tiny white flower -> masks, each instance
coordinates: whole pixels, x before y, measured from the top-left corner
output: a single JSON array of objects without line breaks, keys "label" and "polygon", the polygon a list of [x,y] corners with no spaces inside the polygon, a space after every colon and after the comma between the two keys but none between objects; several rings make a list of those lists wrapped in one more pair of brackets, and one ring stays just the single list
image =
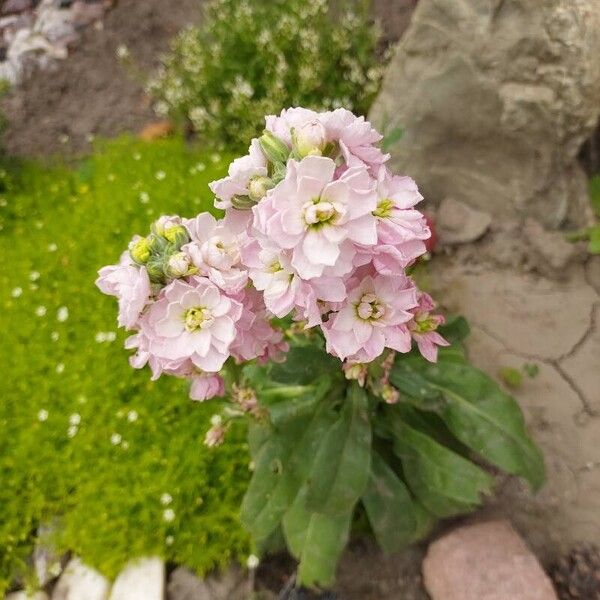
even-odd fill
[{"label": "tiny white flower", "polygon": [[69,438],[73,438],[78,432],[78,428],[77,425],[70,425],[67,432]]},{"label": "tiny white flower", "polygon": [[116,51],[116,55],[119,60],[124,60],[130,57],[130,53],[128,48],[125,44],[121,44],[117,47]]},{"label": "tiny white flower", "polygon": [[170,535],[168,535],[165,539],[165,541],[166,545],[171,546],[174,542],[174,536]]},{"label": "tiny white flower", "polygon": [[60,336],[59,332],[53,331],[50,336],[52,341],[57,342]]},{"label": "tiny white flower", "polygon": [[37,417],[40,422],[44,422],[48,419],[49,413],[46,409],[41,409],[38,413]]},{"label": "tiny white flower", "polygon": [[63,306],[58,309],[57,314],[57,320],[60,322],[64,322],[68,319],[69,315],[69,311],[68,307],[64,306]]},{"label": "tiny white flower", "polygon": [[116,332],[112,331],[108,331],[110,332],[105,332],[105,341],[110,342],[114,342],[116,338]]},{"label": "tiny white flower", "polygon": [[260,562],[260,560],[256,555],[250,554],[252,555],[249,555],[246,562],[248,569],[253,570],[257,568]]},{"label": "tiny white flower", "polygon": [[165,179],[166,178],[166,174],[164,171],[160,170],[156,172],[155,177],[156,179],[160,181]]},{"label": "tiny white flower", "polygon": [[204,163],[200,162],[198,163],[197,163],[195,167],[198,172],[201,172],[205,170],[206,169],[206,165]]},{"label": "tiny white flower", "polygon": [[70,425],[79,425],[81,422],[81,418],[80,414],[76,413],[74,413],[70,415],[69,420]]},{"label": "tiny white flower", "polygon": [[143,191],[139,193],[139,199],[142,204],[145,204],[149,202],[150,198],[149,194],[147,192]]},{"label": "tiny white flower", "polygon": [[170,508],[168,508],[163,511],[163,520],[166,522],[170,522],[174,521],[176,515],[175,514],[174,510]]},{"label": "tiny white flower", "polygon": [[215,414],[211,417],[210,421],[211,425],[215,427],[221,425],[222,423],[222,419],[221,415]]},{"label": "tiny white flower", "polygon": [[38,280],[40,277],[40,273],[37,271],[32,271],[29,275],[29,279],[33,282]]},{"label": "tiny white flower", "polygon": [[55,368],[55,370],[57,374],[61,374],[64,372],[65,368],[65,364],[63,363],[58,363]]},{"label": "tiny white flower", "polygon": [[173,499],[172,496],[168,493],[163,493],[160,498],[160,503],[165,506],[170,505]]},{"label": "tiny white flower", "polygon": [[58,246],[57,245],[56,243],[50,243],[47,247],[48,251],[50,252],[54,252],[56,251]]},{"label": "tiny white flower", "polygon": [[127,440],[124,440],[121,445],[122,448],[126,450],[129,448],[129,444]]},{"label": "tiny white flower", "polygon": [[213,153],[210,158],[213,163],[218,163],[221,159],[221,155],[217,153]]},{"label": "tiny white flower", "polygon": [[58,138],[60,143],[65,144],[69,141],[69,136],[65,134],[61,134]]},{"label": "tiny white flower", "polygon": [[106,341],[106,337],[105,332],[100,331],[95,334],[95,341],[98,343],[102,343]]},{"label": "tiny white flower", "polygon": [[16,287],[11,290],[11,295],[13,298],[17,298],[21,296],[23,292],[22,288],[20,287]]},{"label": "tiny white flower", "polygon": [[35,311],[35,313],[38,317],[42,317],[46,315],[47,310],[45,306],[38,306]]},{"label": "tiny white flower", "polygon": [[127,416],[128,421],[132,423],[138,420],[138,415],[137,411],[133,410],[130,410]]},{"label": "tiny white flower", "polygon": [[122,440],[122,436],[118,433],[113,433],[111,436],[110,441],[112,445],[116,445],[115,446],[120,444]]}]

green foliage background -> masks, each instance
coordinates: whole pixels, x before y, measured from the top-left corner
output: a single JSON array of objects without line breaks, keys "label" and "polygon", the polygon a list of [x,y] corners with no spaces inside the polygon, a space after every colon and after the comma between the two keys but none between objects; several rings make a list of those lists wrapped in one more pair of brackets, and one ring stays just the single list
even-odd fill
[{"label": "green foliage background", "polygon": [[[170,377],[151,383],[149,371],[132,371],[122,346],[126,333],[118,332],[114,341],[99,341],[116,333],[116,306],[113,299],[100,294],[94,285],[97,268],[116,261],[134,233],[146,233],[150,222],[162,213],[190,216],[211,208],[212,200],[206,183],[223,174],[230,158],[188,150],[180,139],[145,143],[125,138],[106,144],[76,171],[58,165],[48,169],[34,164],[11,164],[0,172],[0,362],[3,382],[0,406],[0,594],[16,574],[28,578],[27,558],[31,553],[38,525],[60,522],[60,536],[52,539],[58,550],[71,550],[110,577],[132,556],[157,554],[202,573],[248,554],[249,541],[238,520],[239,506],[249,478],[246,433],[234,429],[219,451],[209,451],[202,444],[214,406],[188,402],[185,384]],[[160,503],[164,493],[173,497],[170,504]],[[167,508],[175,512],[173,521],[164,518]],[[73,438],[67,431],[80,418]]]},{"label": "green foliage background", "polygon": [[280,112],[283,107],[298,106],[325,110],[342,106],[358,114],[366,113],[379,88],[385,64],[377,54],[379,30],[371,21],[368,0],[212,0],[206,3],[202,24],[185,30],[176,38],[160,72],[148,86],[157,101],[155,106],[159,112],[188,125],[211,143],[247,147],[248,141],[262,130],[265,115]]}]

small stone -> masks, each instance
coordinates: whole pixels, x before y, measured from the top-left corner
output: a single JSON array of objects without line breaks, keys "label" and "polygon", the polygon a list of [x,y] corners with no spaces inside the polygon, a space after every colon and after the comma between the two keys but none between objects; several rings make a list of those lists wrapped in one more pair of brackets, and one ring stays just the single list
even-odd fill
[{"label": "small stone", "polygon": [[160,558],[154,557],[136,560],[130,563],[125,568],[117,577],[114,583],[112,591],[110,595],[110,600],[163,600],[164,596],[165,568],[164,562]]},{"label": "small stone", "polygon": [[490,215],[451,198],[446,198],[440,205],[436,219],[437,231],[441,244],[462,244],[475,241],[483,236],[490,226],[492,219]]},{"label": "small stone", "polygon": [[423,564],[424,584],[432,600],[558,600],[552,585],[537,559],[507,521],[493,521],[459,528],[431,544]]},{"label": "small stone", "polygon": [[563,232],[546,230],[539,222],[529,218],[525,223],[523,233],[530,250],[528,260],[536,271],[550,277],[565,277],[568,273],[567,266],[586,255],[581,252],[580,245],[567,241]]},{"label": "small stone", "polygon": [[54,589],[52,596],[52,600],[98,600],[107,600],[110,587],[109,581],[98,572],[82,563],[80,559],[74,558],[68,564]]},{"label": "small stone", "polygon": [[183,567],[178,567],[171,575],[167,588],[167,600],[245,600],[249,597],[248,582],[240,570],[233,568],[223,574],[211,576],[204,580],[200,579],[191,571]]}]

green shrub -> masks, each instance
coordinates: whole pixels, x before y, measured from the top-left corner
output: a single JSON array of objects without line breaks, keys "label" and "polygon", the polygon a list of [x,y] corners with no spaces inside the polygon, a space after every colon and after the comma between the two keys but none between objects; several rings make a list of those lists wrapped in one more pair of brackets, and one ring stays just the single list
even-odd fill
[{"label": "green shrub", "polygon": [[202,24],[182,32],[177,38],[157,77],[149,84],[149,90],[157,100],[157,111],[189,125],[212,143],[238,145],[257,134],[264,124],[264,114],[279,113],[282,108],[297,106],[318,109],[328,109],[342,106],[357,113],[366,113],[378,89],[383,70],[376,57],[378,30],[369,20],[368,2],[364,1],[332,2],[320,0],[209,0]]},{"label": "green shrub", "polygon": [[14,577],[27,576],[27,563],[39,523],[59,523],[54,541],[60,551],[70,549],[109,576],[114,576],[126,560],[135,555],[157,554],[202,573],[248,554],[249,542],[238,521],[239,505],[249,477],[244,431],[236,431],[218,451],[209,451],[202,442],[215,406],[192,403],[182,382],[169,378],[151,383],[149,372],[130,369],[126,351],[120,349],[126,333],[116,331],[114,301],[98,292],[93,283],[98,267],[115,261],[132,234],[146,230],[148,221],[164,212],[191,216],[212,205],[206,182],[223,175],[228,160],[188,151],[180,140],[169,140],[150,144],[124,139],[110,143],[75,172],[63,167],[43,168],[35,164],[15,165],[0,172],[0,312],[2,383],[0,406],[0,595]]}]

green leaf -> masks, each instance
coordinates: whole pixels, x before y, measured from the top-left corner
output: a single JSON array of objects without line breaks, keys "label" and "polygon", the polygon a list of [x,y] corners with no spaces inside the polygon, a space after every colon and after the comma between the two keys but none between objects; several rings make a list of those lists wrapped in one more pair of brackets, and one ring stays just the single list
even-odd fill
[{"label": "green leaf", "polygon": [[264,430],[259,436],[255,431],[256,427],[249,431],[249,442],[256,447],[257,440],[262,442],[255,459],[255,469],[241,507],[241,521],[258,541],[263,540],[275,530],[284,514],[291,504],[308,475],[312,460],[323,437],[331,427],[335,419],[334,413],[327,405],[323,405],[315,414],[289,423],[279,429],[268,429],[269,434],[265,441]]},{"label": "green leaf", "polygon": [[589,238],[588,251],[593,254],[600,254],[600,224],[590,228],[589,231]]},{"label": "green leaf", "polygon": [[417,533],[417,517],[414,503],[407,488],[392,469],[378,453],[374,451],[372,455],[372,462],[369,483],[365,492],[361,498],[375,536],[381,548],[387,553],[399,551],[413,540]]},{"label": "green leaf", "polygon": [[283,529],[287,544],[292,554],[299,560],[298,577],[298,584],[310,587],[318,586],[329,587],[334,582],[336,566],[349,538],[352,515],[352,511],[342,514],[333,516],[320,514],[306,509],[306,487],[298,495],[294,503],[283,519]]},{"label": "green leaf", "polygon": [[470,333],[470,327],[465,318],[459,315],[455,315],[447,318],[446,322],[442,325],[439,326],[438,331],[442,336],[452,344],[460,343],[466,339]]},{"label": "green leaf", "polygon": [[489,491],[493,482],[493,478],[471,462],[440,444],[426,435],[405,424],[401,419],[398,413],[390,409],[387,414],[395,435],[394,450],[401,460],[405,477],[410,489],[419,499],[428,511],[439,517],[447,517],[469,512],[481,503],[481,495]]},{"label": "green leaf", "polygon": [[372,435],[368,412],[368,398],[366,392],[358,384],[354,383],[349,387],[347,396],[338,419],[325,436],[318,450],[310,473],[307,500],[309,508],[325,514],[344,514],[350,511],[362,494],[368,481],[371,457],[371,443]]},{"label": "green leaf", "polygon": [[410,395],[414,390],[414,380],[418,381],[418,386],[426,390],[424,397],[439,394],[436,410],[456,438],[488,461],[509,473],[522,476],[537,490],[546,478],[542,454],[528,435],[521,410],[514,398],[503,392],[495,382],[481,371],[467,364],[441,360],[436,365],[423,361],[398,361],[394,367],[391,378],[393,384]]},{"label": "green leaf", "polygon": [[285,362],[273,365],[271,372],[271,378],[276,382],[288,384],[296,384],[305,385],[313,383],[318,376],[325,374],[332,376],[340,372],[340,362],[322,349],[312,346],[295,346],[288,351]]}]

